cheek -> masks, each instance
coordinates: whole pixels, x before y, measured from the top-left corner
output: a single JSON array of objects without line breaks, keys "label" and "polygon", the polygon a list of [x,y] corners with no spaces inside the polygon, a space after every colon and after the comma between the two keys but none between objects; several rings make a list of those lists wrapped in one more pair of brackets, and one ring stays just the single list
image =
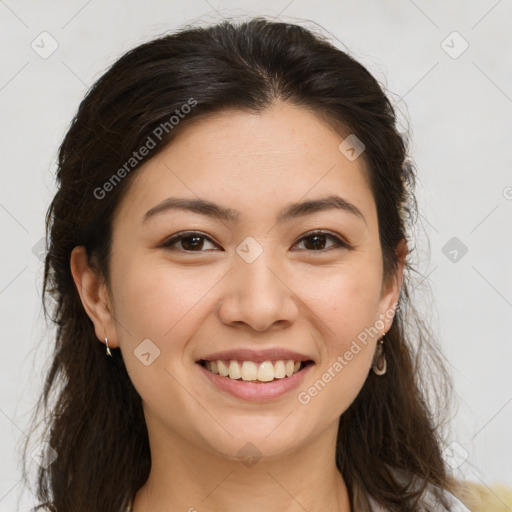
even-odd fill
[{"label": "cheek", "polygon": [[321,355],[320,366],[317,370],[316,379],[309,388],[301,389],[297,400],[311,411],[316,410],[320,416],[333,421],[343,413],[357,396],[367,378],[370,368],[377,337],[374,327],[378,312],[380,292],[380,276],[375,268],[367,266],[359,268],[345,268],[332,273],[328,279],[320,279],[318,275],[309,293],[303,289],[304,296],[308,296],[308,306],[314,311],[320,331],[320,338],[317,342]]},{"label": "cheek", "polygon": [[363,331],[374,324],[379,306],[381,279],[378,269],[371,265],[348,264],[327,273],[323,270],[311,272],[308,278],[301,287],[304,301],[310,309],[314,311],[320,321],[325,327],[325,339],[330,341],[329,347],[338,350],[343,350],[346,343]]},{"label": "cheek", "polygon": [[[143,263],[137,264],[136,258],[132,263],[126,263],[118,267],[118,286],[116,290],[116,296],[120,298],[116,305],[116,317],[125,326],[130,338],[154,338],[156,343],[162,343],[170,336],[175,338],[175,330],[191,323],[191,319],[202,311],[204,303],[203,299],[221,277],[215,270],[197,267],[175,269],[167,262],[156,262],[152,264]],[[120,332],[121,340],[124,333]],[[126,340],[126,331],[124,336]]]},{"label": "cheek", "polygon": [[[170,266],[168,262],[143,263],[135,259],[120,263],[116,269],[117,286],[114,291],[118,300],[115,309],[119,340],[126,367],[133,384],[149,410],[153,414],[166,416],[166,421],[176,426],[183,420],[183,429],[188,427],[185,418],[194,417],[194,401],[183,391],[179,382],[183,380],[183,368],[188,368],[191,363],[187,342],[197,329],[206,313],[208,293],[223,274],[192,267],[178,270]],[[184,412],[178,419],[170,413],[176,409]]]}]

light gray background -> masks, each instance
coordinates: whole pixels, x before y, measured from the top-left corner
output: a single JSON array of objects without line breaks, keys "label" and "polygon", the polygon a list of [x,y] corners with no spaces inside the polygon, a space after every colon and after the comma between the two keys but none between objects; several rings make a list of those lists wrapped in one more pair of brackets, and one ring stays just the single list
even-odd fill
[{"label": "light gray background", "polygon": [[[53,176],[58,146],[87,88],[124,52],[149,38],[187,23],[216,21],[225,16],[272,15],[287,21],[313,20],[330,32],[336,44],[343,44],[385,84],[399,110],[409,119],[412,138],[411,149],[420,177],[418,190],[422,224],[419,237],[429,236],[431,250],[423,238],[418,241],[419,269],[434,293],[422,301],[451,365],[459,406],[453,413],[450,460],[456,475],[490,485],[498,481],[512,484],[511,442],[512,406],[512,345],[511,341],[512,285],[511,255],[512,211],[511,137],[512,131],[511,0],[433,2],[424,0],[352,1],[262,1],[194,0],[185,5],[176,1],[63,1],[47,2],[0,0],[2,51],[0,86],[2,163],[1,168],[0,211],[1,246],[0,293],[2,350],[0,384],[0,511],[17,511],[16,499],[22,491],[17,454],[41,381],[52,332],[42,319],[39,297],[43,265],[33,252],[44,233],[44,216],[54,190]],[[51,50],[51,38],[39,35],[46,30],[59,45],[54,53],[43,59],[30,45],[38,46],[39,52]],[[459,247],[446,245],[454,236],[468,248],[464,256]],[[26,511],[29,497],[22,499]]]}]

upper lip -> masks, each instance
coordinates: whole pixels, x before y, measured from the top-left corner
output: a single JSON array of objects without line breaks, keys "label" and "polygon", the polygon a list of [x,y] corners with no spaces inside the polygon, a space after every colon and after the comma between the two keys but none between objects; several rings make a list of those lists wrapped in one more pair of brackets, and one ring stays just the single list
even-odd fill
[{"label": "upper lip", "polygon": [[273,348],[262,350],[246,349],[241,349],[221,351],[209,354],[202,357],[197,361],[205,360],[207,361],[226,360],[235,360],[259,362],[283,360],[304,361],[313,361],[312,358],[304,354],[289,350],[280,348]]}]

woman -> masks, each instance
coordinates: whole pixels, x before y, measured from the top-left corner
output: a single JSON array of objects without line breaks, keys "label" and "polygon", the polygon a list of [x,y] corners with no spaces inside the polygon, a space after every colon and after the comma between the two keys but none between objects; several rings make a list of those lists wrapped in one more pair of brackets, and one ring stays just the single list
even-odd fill
[{"label": "woman", "polygon": [[[54,321],[58,325],[54,358],[40,404],[50,411],[47,440],[57,459],[39,470],[38,496],[42,506],[54,511],[292,511],[305,510],[368,511],[467,510],[453,495],[454,485],[445,468],[436,420],[427,405],[420,370],[427,353],[418,361],[411,345],[430,346],[430,360],[439,362],[425,329],[413,338],[414,316],[408,298],[408,226],[414,214],[414,174],[388,98],[366,69],[322,37],[298,26],[258,18],[241,24],[225,22],[209,27],[183,30],[144,44],[123,55],[97,82],[84,99],[59,151],[58,190],[48,213],[48,252],[45,268],[45,292],[55,299]],[[443,369],[439,366],[435,385],[442,383]],[[55,404],[49,397],[59,389]]]}]

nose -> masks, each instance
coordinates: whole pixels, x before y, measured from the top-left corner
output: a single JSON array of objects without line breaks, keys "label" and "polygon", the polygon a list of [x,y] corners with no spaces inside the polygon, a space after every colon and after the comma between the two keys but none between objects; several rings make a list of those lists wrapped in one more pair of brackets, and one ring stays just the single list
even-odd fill
[{"label": "nose", "polygon": [[275,260],[268,257],[269,251],[264,251],[262,255],[250,264],[237,256],[229,275],[226,288],[218,310],[219,318],[227,325],[234,325],[245,324],[257,331],[266,331],[275,326],[285,327],[294,323],[299,316],[298,298],[291,288],[285,273]]}]

